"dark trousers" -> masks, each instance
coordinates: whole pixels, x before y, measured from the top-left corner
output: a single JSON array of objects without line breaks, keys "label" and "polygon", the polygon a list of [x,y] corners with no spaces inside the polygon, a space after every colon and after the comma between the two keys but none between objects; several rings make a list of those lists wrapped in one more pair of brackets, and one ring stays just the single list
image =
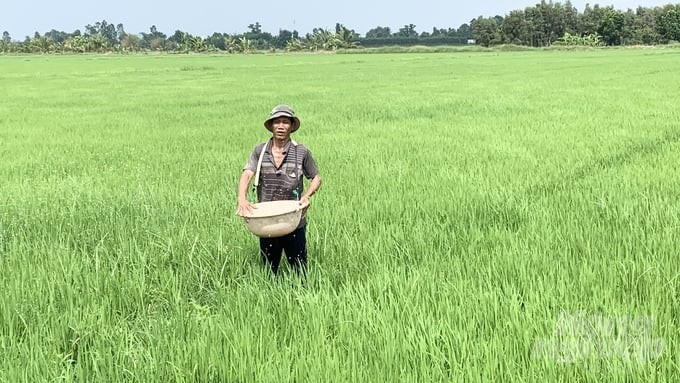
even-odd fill
[{"label": "dark trousers", "polygon": [[304,226],[285,236],[274,238],[260,238],[260,252],[263,262],[269,265],[275,276],[278,272],[279,266],[282,254],[284,250],[289,264],[297,274],[306,275],[306,269],[307,259],[305,226]]}]

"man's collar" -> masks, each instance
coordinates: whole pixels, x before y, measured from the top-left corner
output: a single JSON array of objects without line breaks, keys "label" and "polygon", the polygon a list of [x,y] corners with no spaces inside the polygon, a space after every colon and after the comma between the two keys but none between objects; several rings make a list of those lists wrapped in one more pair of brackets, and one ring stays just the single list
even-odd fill
[{"label": "man's collar", "polygon": [[[291,145],[296,146],[299,144],[291,138],[286,144],[283,151],[284,154],[288,152],[290,148]],[[270,138],[268,143],[266,145],[266,151],[267,153],[271,153],[271,149],[273,146],[273,138]]]}]

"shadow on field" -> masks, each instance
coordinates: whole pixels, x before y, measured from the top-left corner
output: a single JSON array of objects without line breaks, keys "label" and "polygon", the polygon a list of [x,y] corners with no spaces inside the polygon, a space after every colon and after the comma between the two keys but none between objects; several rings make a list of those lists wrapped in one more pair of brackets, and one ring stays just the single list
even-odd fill
[{"label": "shadow on field", "polygon": [[574,169],[571,173],[566,173],[562,177],[540,184],[530,187],[526,192],[526,197],[537,198],[552,195],[557,191],[567,188],[572,184],[581,180],[596,172],[621,166],[632,162],[634,159],[657,154],[665,150],[667,146],[680,142],[680,130],[667,131],[659,137],[627,145],[617,152],[603,156]]},{"label": "shadow on field", "polygon": [[575,169],[569,173],[564,173],[559,177],[549,181],[528,187],[525,191],[517,193],[506,198],[494,198],[490,197],[473,205],[464,220],[471,227],[473,226],[483,230],[504,230],[512,232],[518,232],[527,220],[527,206],[538,199],[551,196],[560,191],[571,188],[574,184],[597,172],[622,166],[642,157],[658,154],[666,150],[668,146],[680,142],[680,130],[664,132],[661,136],[640,142],[633,143],[623,147],[619,151],[597,158]]}]

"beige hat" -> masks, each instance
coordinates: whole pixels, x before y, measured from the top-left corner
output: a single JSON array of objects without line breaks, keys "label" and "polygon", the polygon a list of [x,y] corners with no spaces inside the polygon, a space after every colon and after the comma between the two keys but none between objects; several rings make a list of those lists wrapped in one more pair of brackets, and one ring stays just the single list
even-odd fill
[{"label": "beige hat", "polygon": [[276,106],[271,112],[268,119],[264,122],[264,126],[271,132],[273,131],[272,120],[279,117],[286,117],[290,118],[292,122],[292,126],[291,133],[299,129],[300,125],[300,120],[295,114],[294,110],[290,106],[283,104]]}]

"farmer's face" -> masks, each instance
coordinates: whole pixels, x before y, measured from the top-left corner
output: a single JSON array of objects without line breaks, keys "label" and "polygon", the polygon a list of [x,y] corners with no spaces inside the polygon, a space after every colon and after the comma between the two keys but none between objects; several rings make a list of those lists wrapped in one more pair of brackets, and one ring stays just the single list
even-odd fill
[{"label": "farmer's face", "polygon": [[287,117],[277,117],[272,122],[272,128],[274,135],[277,139],[283,139],[287,138],[290,134],[292,127],[292,121]]}]

